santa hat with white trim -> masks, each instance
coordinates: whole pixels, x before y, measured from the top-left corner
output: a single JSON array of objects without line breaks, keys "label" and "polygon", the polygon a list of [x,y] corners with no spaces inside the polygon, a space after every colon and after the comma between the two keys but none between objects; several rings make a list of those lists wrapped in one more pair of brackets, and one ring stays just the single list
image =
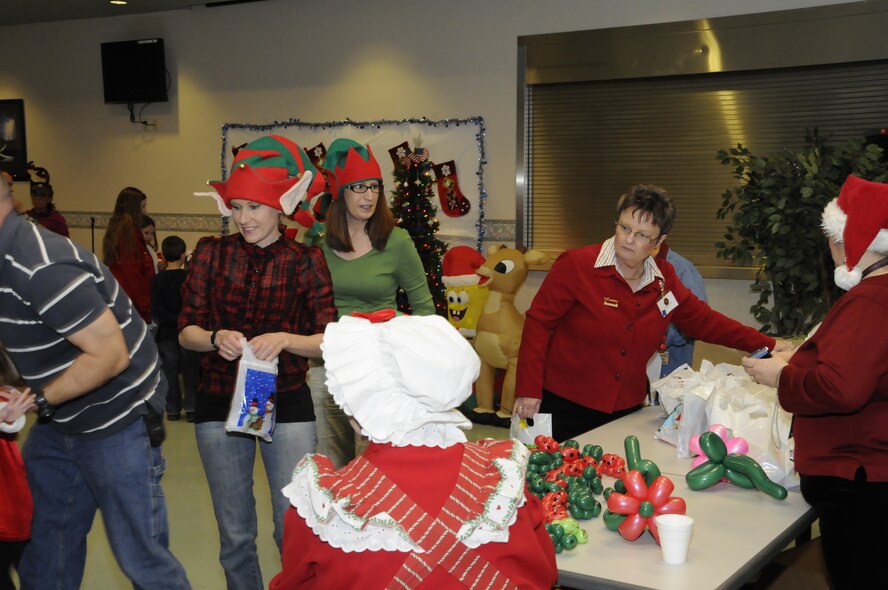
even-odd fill
[{"label": "santa hat with white trim", "polygon": [[836,285],[843,289],[847,290],[858,284],[862,278],[862,271],[857,266],[866,251],[888,253],[888,184],[873,182],[851,175],[842,186],[839,196],[826,205],[822,219],[822,226],[826,234],[837,242],[843,244],[845,249],[845,263],[835,269],[834,278]]},{"label": "santa hat with white trim", "polygon": [[325,180],[311,162],[308,156],[297,144],[282,136],[270,135],[253,141],[237,151],[232,164],[232,170],[226,181],[208,181],[215,191],[204,193],[194,193],[198,196],[212,196],[215,200],[222,216],[231,216],[231,200],[242,199],[265,205],[281,211],[285,214],[290,215],[303,198],[311,199],[325,188]]},{"label": "santa hat with white trim", "polygon": [[476,250],[468,246],[456,246],[449,249],[444,256],[442,262],[442,283],[447,287],[471,286],[485,283],[489,279],[478,274],[477,269],[484,264],[485,258]]}]

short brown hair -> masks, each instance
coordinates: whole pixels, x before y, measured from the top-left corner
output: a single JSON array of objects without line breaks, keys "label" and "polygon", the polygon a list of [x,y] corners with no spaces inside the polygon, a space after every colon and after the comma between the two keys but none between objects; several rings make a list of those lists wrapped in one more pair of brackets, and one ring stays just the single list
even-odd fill
[{"label": "short brown hair", "polygon": [[676,214],[676,210],[666,190],[658,186],[638,184],[633,186],[619,198],[616,209],[617,221],[625,209],[636,208],[643,218],[650,216],[653,224],[659,228],[661,235],[670,233]]},{"label": "short brown hair", "polygon": [[[346,252],[354,251],[348,229],[347,209],[345,202],[345,194],[332,202],[326,216],[326,228],[325,239],[328,246],[335,251]],[[388,206],[384,190],[382,187],[377,197],[376,209],[365,225],[365,231],[369,235],[372,247],[382,252],[385,248],[389,237],[395,225],[394,218]]]}]

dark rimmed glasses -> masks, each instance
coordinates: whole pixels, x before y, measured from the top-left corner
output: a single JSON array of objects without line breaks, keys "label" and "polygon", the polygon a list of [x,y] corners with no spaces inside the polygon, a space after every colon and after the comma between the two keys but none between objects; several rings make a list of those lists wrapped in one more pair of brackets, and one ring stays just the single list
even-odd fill
[{"label": "dark rimmed glasses", "polygon": [[382,190],[382,185],[378,183],[372,184],[357,183],[347,186],[354,192],[360,194],[366,193],[368,190],[375,194],[379,194]]}]

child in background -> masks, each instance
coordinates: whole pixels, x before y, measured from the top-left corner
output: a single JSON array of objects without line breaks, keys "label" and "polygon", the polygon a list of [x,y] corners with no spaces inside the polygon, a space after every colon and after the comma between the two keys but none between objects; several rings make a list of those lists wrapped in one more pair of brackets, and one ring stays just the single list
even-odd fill
[{"label": "child in background", "polygon": [[29,539],[33,505],[26,477],[23,460],[15,438],[17,432],[23,428],[26,420],[24,414],[34,406],[34,395],[27,389],[22,393],[14,387],[18,380],[18,373],[0,344],[0,590],[15,590],[10,574],[11,567],[17,567],[25,542]]},{"label": "child in background", "polygon": [[[181,288],[186,276],[185,264],[187,255],[185,242],[178,236],[173,235],[164,239],[160,247],[167,267],[153,278],[151,286],[151,300],[152,316],[157,326],[155,338],[164,373],[169,385],[167,396],[166,411],[169,420],[179,420],[184,407],[187,421],[192,422],[194,418],[194,398],[198,375],[198,362],[197,353],[181,348],[178,339],[177,319],[182,306]],[[179,381],[180,372],[183,376],[184,392],[184,400]]]},{"label": "child in background", "polygon": [[154,260],[151,254],[154,249],[148,246],[141,231],[141,226],[147,202],[147,196],[140,190],[134,187],[125,187],[118,195],[102,241],[103,260],[146,324],[152,325],[150,313],[150,282],[156,274]]},{"label": "child in background", "polygon": [[158,245],[156,231],[156,225],[153,219],[145,213],[140,224],[142,234],[148,247],[148,251],[153,260],[155,268],[155,273],[166,269],[166,262],[162,253],[158,251]]}]

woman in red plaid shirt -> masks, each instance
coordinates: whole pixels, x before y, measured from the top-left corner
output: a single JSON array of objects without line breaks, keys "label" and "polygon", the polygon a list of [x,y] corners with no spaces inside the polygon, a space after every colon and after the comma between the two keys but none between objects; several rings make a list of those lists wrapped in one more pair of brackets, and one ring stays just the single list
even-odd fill
[{"label": "woman in red plaid shirt", "polygon": [[[280,215],[292,212],[301,199],[323,190],[325,182],[298,145],[280,136],[267,136],[250,143],[236,154],[230,176],[225,182],[210,182],[221,213],[232,218],[240,233],[219,238],[204,238],[196,246],[183,292],[183,307],[179,318],[180,342],[184,347],[204,353],[201,360],[202,374],[196,397],[195,417],[198,448],[211,492],[221,543],[220,559],[230,589],[264,589],[255,543],[257,528],[252,475],[258,443],[272,495],[275,542],[281,547],[283,516],[289,502],[279,491],[290,481],[292,472],[301,457],[315,448],[316,434],[312,401],[306,381],[307,357],[320,355],[320,345],[326,325],[336,318],[329,271],[321,250],[285,239]],[[278,359],[276,390],[276,423],[272,442],[267,443],[249,435],[226,432],[225,423],[234,390],[243,338],[249,342],[255,356],[262,360]]]}]

